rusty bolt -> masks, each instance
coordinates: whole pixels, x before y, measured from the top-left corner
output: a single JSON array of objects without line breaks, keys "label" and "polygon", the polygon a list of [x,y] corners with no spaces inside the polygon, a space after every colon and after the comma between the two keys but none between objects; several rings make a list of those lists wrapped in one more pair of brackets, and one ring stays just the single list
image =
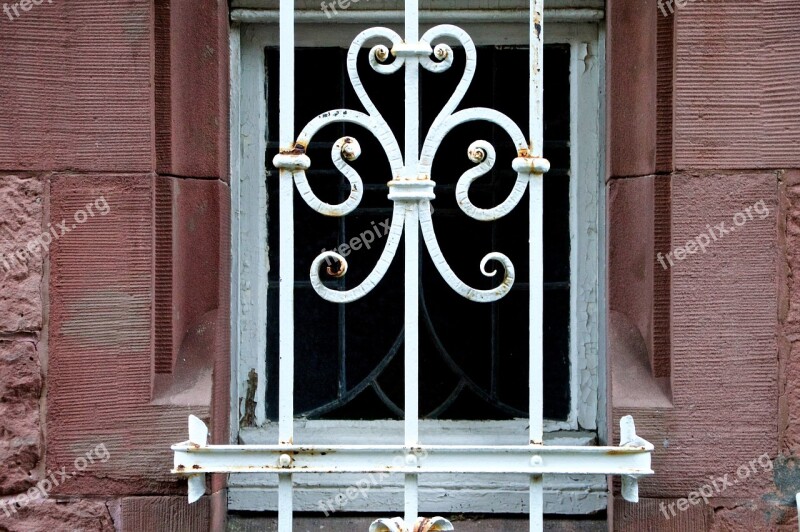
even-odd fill
[{"label": "rusty bolt", "polygon": [[379,62],[384,62],[388,59],[389,55],[389,51],[387,47],[383,45],[379,45],[374,48],[375,52],[375,56]]},{"label": "rusty bolt", "polygon": [[477,147],[472,147],[468,152],[468,156],[470,160],[474,163],[478,164],[484,161],[487,155],[485,150],[481,148]]},{"label": "rusty bolt", "polygon": [[357,140],[351,137],[344,137],[341,142],[341,152],[344,159],[348,161],[352,161],[357,160],[361,153],[361,149],[359,144]]}]

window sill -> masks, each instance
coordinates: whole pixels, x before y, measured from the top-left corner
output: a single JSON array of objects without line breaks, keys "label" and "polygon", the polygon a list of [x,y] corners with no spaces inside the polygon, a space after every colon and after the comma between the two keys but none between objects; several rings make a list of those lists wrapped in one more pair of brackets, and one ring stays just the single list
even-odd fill
[{"label": "window sill", "polygon": [[[524,513],[528,512],[529,480],[528,475],[461,475],[455,483],[452,475],[420,475],[420,511],[446,513]],[[384,512],[388,509],[402,510],[403,501],[403,478],[397,475],[386,476],[354,474],[328,475],[296,474],[295,479],[295,510],[310,512],[336,511],[351,512]],[[443,421],[421,420],[420,435],[424,443],[439,444],[525,445],[528,441],[527,419],[504,421]],[[295,442],[323,444],[403,443],[403,421],[300,421],[295,423]],[[545,477],[545,514],[587,514],[605,510],[607,505],[607,490],[606,477],[601,475]],[[275,511],[277,507],[277,475],[253,474],[240,474],[229,477],[229,511]],[[581,431],[560,431],[545,434],[545,443],[553,445],[596,445],[596,433]],[[245,428],[240,430],[240,444],[264,444],[277,442],[277,424],[268,424],[262,428]],[[355,492],[346,488],[358,486]]]}]

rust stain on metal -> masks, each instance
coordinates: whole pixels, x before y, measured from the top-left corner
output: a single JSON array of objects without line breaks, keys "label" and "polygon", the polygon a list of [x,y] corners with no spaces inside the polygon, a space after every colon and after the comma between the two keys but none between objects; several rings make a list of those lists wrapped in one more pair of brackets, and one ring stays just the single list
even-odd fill
[{"label": "rust stain on metal", "polygon": [[336,260],[336,270],[331,266],[326,267],[326,271],[329,276],[336,278],[342,278],[346,273],[347,269],[342,265],[341,261]]},{"label": "rust stain on metal", "polygon": [[201,469],[201,466],[197,464],[194,464],[192,467],[193,470],[196,470]]},{"label": "rust stain on metal", "polygon": [[607,450],[606,453],[608,455],[623,455],[632,454],[638,452],[644,452],[646,448],[640,447],[623,447],[621,448],[615,448]]},{"label": "rust stain on metal", "polygon": [[184,471],[185,470],[185,466],[183,465],[178,465],[176,468],[176,470],[180,471]]},{"label": "rust stain on metal", "polygon": [[412,532],[431,532],[450,531],[454,530],[452,524],[448,521],[440,517],[433,518],[419,518],[415,524]]},{"label": "rust stain on metal", "polygon": [[541,13],[535,13],[533,18],[533,22],[537,38],[541,40],[542,24],[542,17]]},{"label": "rust stain on metal", "polygon": [[357,142],[354,138],[350,137],[345,137],[342,143],[341,152],[344,158],[349,161],[355,161],[358,157],[359,147]]},{"label": "rust stain on metal", "polygon": [[288,150],[280,150],[280,155],[305,155],[307,147],[303,142],[297,141],[294,145],[292,149]]}]

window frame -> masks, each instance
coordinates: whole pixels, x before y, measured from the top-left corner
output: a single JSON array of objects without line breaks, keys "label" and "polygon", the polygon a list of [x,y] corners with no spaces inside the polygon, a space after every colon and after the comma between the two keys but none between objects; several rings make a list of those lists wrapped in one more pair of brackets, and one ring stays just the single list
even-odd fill
[{"label": "window frame", "polygon": [[[570,283],[570,316],[571,408],[567,421],[545,420],[546,442],[581,445],[605,439],[605,229],[604,62],[604,22],[591,17],[593,9],[565,11],[547,25],[545,44],[569,44],[571,52],[570,65],[570,232],[571,236]],[[233,376],[231,390],[231,442],[250,444],[272,441],[275,429],[266,420],[264,404],[266,375],[267,263],[266,179],[275,174],[266,160],[266,70],[264,48],[278,45],[277,20],[269,21],[268,11],[259,20],[250,9],[239,16],[248,22],[233,23],[231,33],[231,151],[232,239],[231,344]],[[605,476],[545,481],[547,512],[569,514],[589,513],[607,508],[607,489]],[[444,9],[426,13],[437,23],[457,23],[479,44],[527,46],[529,35],[525,10],[512,21],[498,23],[497,12],[485,9],[483,17],[464,22],[457,11]],[[297,46],[347,46],[361,28],[377,24],[399,29],[403,22],[371,18],[362,10],[352,21],[344,11],[334,20],[354,31],[340,31],[337,24],[302,22],[296,28]],[[277,508],[277,497],[264,496],[271,482],[262,475],[238,475],[230,479],[229,510],[269,510]],[[513,496],[489,497],[478,489],[469,511],[519,512],[525,510]],[[301,481],[296,488],[298,510],[320,511],[308,502],[331,497],[353,482],[344,475],[326,490],[304,490]],[[485,436],[464,430],[472,422],[422,421],[421,434],[429,436],[438,430],[463,431],[464,444],[485,442]],[[353,422],[300,421],[295,431],[326,429],[326,434],[338,434],[342,439],[353,430]],[[526,435],[526,419],[507,422],[479,422],[490,432]],[[361,426],[365,439],[393,431],[393,421],[370,421]],[[346,510],[369,511],[385,508],[385,501],[371,497],[358,505],[351,503]],[[497,484],[488,478],[483,491],[497,492]],[[464,507],[444,508],[436,506],[437,512],[464,511]],[[574,488],[586,498],[563,496]],[[527,488],[523,481],[520,499],[527,501]],[[239,427],[243,417],[256,427]],[[247,3],[267,5],[268,1],[251,0]],[[309,486],[318,484],[320,479],[309,479]],[[421,511],[425,511],[424,497],[420,497]],[[423,19],[423,29],[434,25]]]}]

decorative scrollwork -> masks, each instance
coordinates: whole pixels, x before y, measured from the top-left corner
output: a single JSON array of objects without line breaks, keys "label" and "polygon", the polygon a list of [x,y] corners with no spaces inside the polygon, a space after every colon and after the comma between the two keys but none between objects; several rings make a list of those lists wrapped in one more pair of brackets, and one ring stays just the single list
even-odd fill
[{"label": "decorative scrollwork", "polygon": [[[375,267],[363,282],[354,288],[344,291],[330,289],[321,282],[320,270],[326,262],[328,275],[340,277],[346,274],[348,265],[344,257],[334,251],[323,252],[313,260],[310,273],[312,287],[323,299],[338,303],[353,302],[369,293],[383,278],[396,253],[406,220],[406,205],[413,204],[418,211],[420,226],[424,241],[436,267],[450,287],[464,297],[474,301],[487,302],[499,300],[511,290],[515,276],[513,263],[506,255],[496,252],[488,253],[480,263],[480,271],[487,276],[495,276],[497,271],[487,271],[488,261],[498,261],[504,270],[502,282],[494,289],[480,290],[469,286],[456,275],[445,259],[435,235],[430,206],[435,184],[431,179],[433,160],[443,140],[456,126],[473,121],[488,121],[507,132],[519,153],[512,166],[518,175],[510,194],[498,205],[486,209],[475,206],[468,197],[472,183],[491,171],[496,161],[495,150],[489,142],[482,140],[472,142],[467,155],[477,166],[465,172],[456,183],[456,198],[462,211],[475,220],[488,221],[502,218],[517,206],[524,195],[532,174],[546,172],[547,166],[545,159],[528,157],[529,147],[521,129],[507,116],[490,108],[471,108],[456,112],[474,77],[477,63],[477,48],[465,30],[452,25],[439,25],[427,31],[418,43],[407,43],[392,29],[377,27],[363,31],[353,40],[347,55],[347,72],[354,90],[367,113],[344,109],[328,111],[311,120],[298,136],[294,160],[284,153],[276,158],[276,165],[290,169],[301,196],[311,208],[324,215],[338,217],[345,216],[357,208],[363,196],[363,182],[357,171],[348,163],[357,159],[362,150],[354,137],[341,137],[331,148],[331,157],[335,166],[350,184],[350,195],[344,202],[334,205],[321,201],[310,187],[305,172],[310,164],[303,152],[320,129],[333,123],[352,123],[367,129],[381,144],[386,152],[392,173],[389,198],[395,203],[387,242]],[[455,90],[434,121],[423,143],[415,175],[404,175],[406,168],[397,139],[364,88],[357,70],[359,52],[367,42],[375,39],[382,39],[391,43],[373,45],[368,54],[369,65],[375,72],[386,75],[397,73],[407,62],[409,57],[418,58],[420,66],[433,73],[444,72],[453,66],[454,54],[450,45],[443,41],[431,47],[435,41],[454,40],[462,46],[466,55],[465,69]],[[331,259],[340,263],[336,272],[330,266]]]},{"label": "decorative scrollwork", "polygon": [[[386,244],[376,265],[364,281],[354,288],[346,291],[341,291],[330,289],[323,284],[320,278],[319,272],[322,267],[323,263],[332,259],[337,261],[340,265],[339,270],[333,275],[340,277],[344,275],[348,268],[347,262],[343,256],[333,251],[326,251],[316,257],[311,266],[310,275],[312,287],[322,298],[335,303],[349,303],[357,300],[368,294],[380,281],[387,271],[397,250],[403,230],[405,219],[404,207],[396,202],[394,207],[391,225]],[[332,273],[329,267],[327,272]]]}]

